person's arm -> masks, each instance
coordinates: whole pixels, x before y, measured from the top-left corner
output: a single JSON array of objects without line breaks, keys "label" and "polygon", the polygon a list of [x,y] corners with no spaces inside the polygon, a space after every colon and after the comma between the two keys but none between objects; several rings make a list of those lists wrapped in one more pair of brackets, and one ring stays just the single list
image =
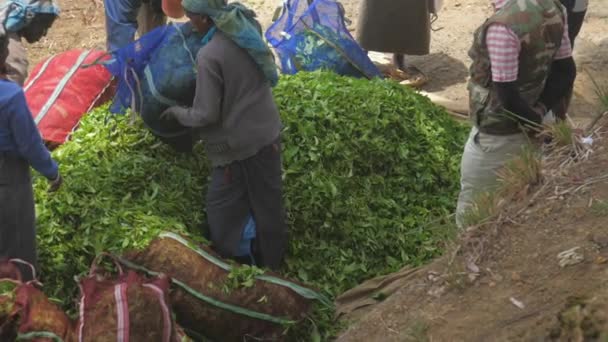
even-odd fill
[{"label": "person's arm", "polygon": [[521,44],[517,35],[504,25],[494,24],[489,27],[486,33],[486,44],[488,49],[491,67],[493,87],[502,106],[508,111],[513,113],[518,116],[518,120],[525,124],[530,122],[540,123],[543,117],[529,104],[522,97],[517,86],[517,82],[519,70],[519,55],[521,48]]},{"label": "person's arm", "polygon": [[537,109],[530,106],[522,97],[517,86],[517,82],[495,82],[494,85],[499,100],[506,110],[517,115],[519,121],[523,124],[529,124],[531,122],[538,124],[542,123],[542,117],[546,111],[546,107]]},{"label": "person's arm", "polygon": [[540,100],[547,108],[552,108],[561,101],[568,97],[573,86],[576,76],[576,65],[572,57],[572,47],[568,32],[569,28],[567,20],[564,23],[564,32],[562,38],[560,47],[555,56],[551,66],[551,70],[546,82],[545,87],[541,95]]},{"label": "person's arm", "polygon": [[29,162],[30,165],[48,179],[52,181],[57,179],[59,175],[58,167],[56,163],[51,157],[50,153],[44,144],[26,102],[23,91],[19,91],[13,98],[11,106],[10,126],[11,132],[17,147],[18,153]]},{"label": "person's arm", "polygon": [[545,87],[540,97],[540,102],[544,104],[548,108],[552,108],[560,101],[564,99],[568,95],[576,77],[576,66],[572,56],[565,59],[556,60],[552,63],[550,75],[547,79]]},{"label": "person's arm", "polygon": [[9,33],[9,44],[8,46],[9,54],[6,60],[7,78],[23,87],[26,77],[27,79],[28,67],[27,52],[21,41],[21,39],[16,33]]},{"label": "person's arm", "polygon": [[223,81],[220,64],[213,60],[200,55],[197,59],[197,71],[195,97],[191,108],[178,107],[178,106],[167,109],[166,114],[174,117],[183,125],[187,127],[206,127],[219,121],[221,113],[221,107],[223,95]]}]

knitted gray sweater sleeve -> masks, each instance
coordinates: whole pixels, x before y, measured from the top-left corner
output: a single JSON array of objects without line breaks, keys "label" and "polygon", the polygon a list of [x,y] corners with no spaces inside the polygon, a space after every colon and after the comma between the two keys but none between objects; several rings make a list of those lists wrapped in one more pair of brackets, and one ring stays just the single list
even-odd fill
[{"label": "knitted gray sweater sleeve", "polygon": [[197,60],[197,65],[196,90],[192,108],[174,107],[170,109],[174,117],[183,125],[187,127],[204,127],[215,123],[219,120],[221,112],[221,105],[223,82],[219,72],[220,66],[216,62],[201,55]]},{"label": "knitted gray sweater sleeve", "polygon": [[271,89],[264,75],[250,55],[222,33],[218,31],[209,43],[199,51],[197,58],[197,77],[195,97],[191,108],[170,108],[171,113],[182,125],[195,128],[199,137],[205,141],[207,155],[214,166],[226,165],[234,161],[239,161],[253,156],[264,147],[276,140],[280,134],[281,124],[278,110],[274,101]]}]

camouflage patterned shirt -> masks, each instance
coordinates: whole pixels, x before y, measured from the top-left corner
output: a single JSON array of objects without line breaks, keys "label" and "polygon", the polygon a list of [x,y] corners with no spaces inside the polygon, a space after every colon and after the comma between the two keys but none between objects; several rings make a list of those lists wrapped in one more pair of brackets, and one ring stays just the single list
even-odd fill
[{"label": "camouflage patterned shirt", "polygon": [[469,54],[473,61],[470,71],[471,79],[469,83],[470,101],[470,111],[473,122],[482,132],[499,135],[515,134],[521,131],[518,122],[511,113],[506,112],[502,106],[492,86],[492,79],[491,66],[486,39],[487,29],[494,24],[503,25],[517,35],[521,44],[517,82],[520,93],[525,100],[532,106],[536,103],[542,92],[549,73],[551,64],[561,44],[565,26],[564,14],[561,6],[557,0],[510,0],[502,7],[476,31],[474,42]]}]

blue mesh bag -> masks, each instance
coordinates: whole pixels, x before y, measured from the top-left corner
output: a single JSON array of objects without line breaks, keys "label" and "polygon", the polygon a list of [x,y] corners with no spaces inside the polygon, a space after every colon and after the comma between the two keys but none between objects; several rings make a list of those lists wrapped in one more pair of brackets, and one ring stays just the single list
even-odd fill
[{"label": "blue mesh bag", "polygon": [[117,92],[111,107],[112,113],[124,113],[125,109],[130,108],[136,113],[140,114],[146,126],[157,136],[163,138],[169,138],[190,137],[191,130],[180,125],[176,120],[160,117],[164,110],[174,105],[191,106],[194,98],[196,85],[196,55],[204,44],[201,35],[193,31],[191,24],[171,24],[157,28],[129,45],[112,52],[112,59],[103,64],[118,80]]},{"label": "blue mesh bag", "polygon": [[266,38],[273,47],[280,59],[282,72],[286,74],[294,74],[300,71],[312,71],[321,69],[330,70],[345,76],[374,78],[381,75],[379,71],[346,28],[344,10],[341,4],[333,0],[285,0],[281,15],[266,32]]}]

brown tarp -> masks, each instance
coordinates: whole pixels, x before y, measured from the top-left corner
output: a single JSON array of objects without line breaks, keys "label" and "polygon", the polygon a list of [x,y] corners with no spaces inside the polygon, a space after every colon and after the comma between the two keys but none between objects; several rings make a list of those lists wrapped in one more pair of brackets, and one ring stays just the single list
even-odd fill
[{"label": "brown tarp", "polygon": [[405,267],[399,271],[391,274],[374,278],[369,280],[337,297],[335,301],[337,317],[343,320],[351,321],[359,319],[372,310],[376,305],[395,293],[412,279],[419,275],[420,268]]}]

